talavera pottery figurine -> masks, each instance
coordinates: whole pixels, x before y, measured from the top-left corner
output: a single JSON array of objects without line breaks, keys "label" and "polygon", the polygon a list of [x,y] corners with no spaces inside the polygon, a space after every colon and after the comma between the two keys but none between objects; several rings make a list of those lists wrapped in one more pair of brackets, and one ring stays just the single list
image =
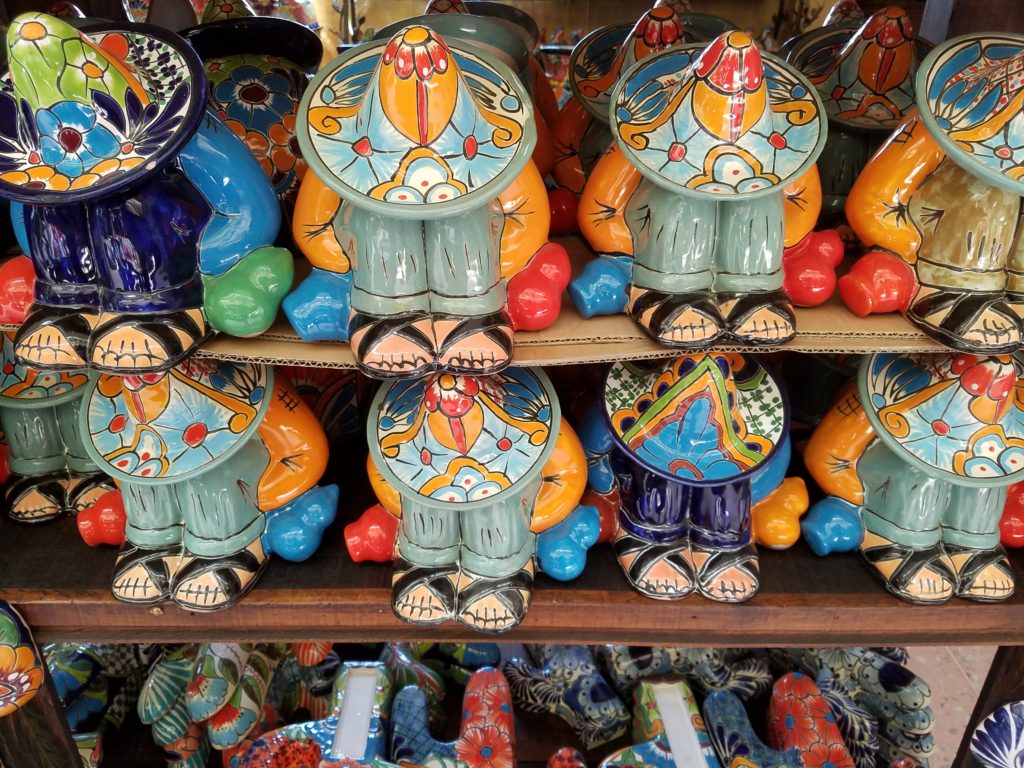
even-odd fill
[{"label": "talavera pottery figurine", "polygon": [[491,668],[475,671],[468,681],[463,699],[460,734],[453,742],[443,742],[431,735],[428,723],[427,700],[423,690],[409,685],[397,693],[392,709],[391,760],[401,765],[434,766],[441,768],[460,768],[470,766],[497,766],[513,768],[517,765],[516,744],[511,692],[502,672]]},{"label": "talavera pottery figurine", "polygon": [[245,0],[208,0],[200,25],[180,32],[203,60],[208,84],[209,106],[246,145],[257,159],[282,204],[285,220],[289,220],[306,166],[295,138],[295,130],[299,101],[311,76],[319,65],[323,52],[319,36],[307,26],[284,18],[258,17]]},{"label": "talavera pottery figurine", "polygon": [[615,142],[608,126],[611,90],[621,75],[635,63],[662,49],[704,39],[685,26],[685,17],[679,17],[671,7],[659,4],[645,12],[634,24],[624,23],[605,26],[591,32],[575,46],[570,57],[568,79],[573,95],[561,108],[553,130],[556,158],[552,174],[557,182],[577,195],[582,192],[588,175],[601,156]]},{"label": "talavera pottery figurine", "polygon": [[333,765],[348,768],[394,768],[386,759],[391,709],[392,683],[385,669],[378,663],[345,662],[336,681],[331,712],[326,719],[288,726],[267,733],[255,742],[240,764],[240,768],[328,768]]},{"label": "talavera pottery figurine", "polygon": [[1021,764],[1024,759],[1024,702],[1016,701],[1002,706],[989,715],[977,727],[971,739],[971,753],[984,768],[1013,768]]},{"label": "talavera pottery figurine", "polygon": [[[149,604],[170,600],[193,611],[212,611],[232,605],[252,588],[268,561],[268,539],[262,535],[279,516],[310,525],[298,558],[311,554],[323,529],[332,520],[337,500],[337,486],[317,487],[327,461],[326,437],[311,411],[269,366],[193,359],[165,373],[136,377],[99,376],[85,392],[81,414],[81,428],[89,456],[119,484],[127,517],[126,542],[119,555],[112,584],[115,597],[128,603]],[[292,549],[276,549],[283,557],[292,554]]]},{"label": "talavera pottery figurine", "polygon": [[817,161],[822,187],[823,215],[835,217],[842,215],[848,192],[869,158],[914,107],[914,80],[920,59],[931,46],[915,42],[911,21],[901,7],[887,7],[876,12],[868,19],[830,25],[807,32],[788,44],[787,60],[801,71],[817,89],[829,118],[829,131],[825,150]]},{"label": "talavera pottery figurine", "polygon": [[0,600],[0,717],[11,714],[29,702],[36,694],[43,684],[44,676],[41,659],[30,632],[19,613],[7,602]]},{"label": "talavera pottery figurine", "polygon": [[775,683],[769,705],[768,728],[768,743],[779,751],[797,749],[804,765],[830,765],[836,768],[857,768],[844,742],[829,704],[811,678],[795,671],[779,678]]},{"label": "talavera pottery figurine", "polygon": [[379,659],[385,666],[396,689],[401,690],[406,687],[414,687],[423,694],[425,710],[429,726],[439,728],[445,723],[446,715],[443,702],[446,694],[445,683],[440,673],[422,660],[413,644],[405,643],[388,643],[383,647]]},{"label": "talavera pottery figurine", "polygon": [[198,56],[179,37],[154,27],[103,23],[76,29],[61,20],[41,13],[17,17],[6,34],[12,88],[0,91],[0,196],[11,200],[15,234],[36,271],[35,305],[15,337],[15,353],[23,363],[43,370],[93,368],[123,374],[165,370],[184,359],[215,330],[243,336],[261,333],[271,324],[292,279],[292,258],[287,250],[271,247],[280,225],[280,210],[268,181],[245,146],[205,107],[205,79]]},{"label": "talavera pottery figurine", "polygon": [[703,707],[704,721],[715,749],[725,765],[732,768],[751,766],[758,768],[804,768],[805,764],[797,749],[776,750],[766,745],[759,739],[739,698],[726,691],[716,691],[706,698]]},{"label": "talavera pottery figurine", "polygon": [[1024,241],[1018,236],[1024,167],[1024,114],[1018,108],[1023,85],[1017,75],[1024,59],[1024,35],[974,35],[948,41],[935,48],[924,60],[916,74],[916,112],[906,119],[865,167],[850,192],[846,206],[847,220],[868,251],[838,283],[844,302],[858,315],[899,310],[923,332],[954,350],[984,354],[1011,353],[1021,345],[1021,318],[1024,302]]},{"label": "talavera pottery figurine", "polygon": [[502,667],[508,680],[516,705],[520,710],[543,714],[555,714],[571,725],[585,749],[592,750],[625,734],[630,722],[630,714],[623,702],[596,666],[592,648],[587,646],[544,644],[526,645],[527,654],[506,659]]},{"label": "talavera pottery figurine", "polygon": [[[721,353],[686,355],[651,367],[617,362],[607,374],[600,417],[592,417],[585,431],[587,449],[592,458],[591,481],[618,485],[622,503],[613,547],[627,580],[642,594],[657,599],[681,599],[694,591],[721,602],[741,602],[754,596],[759,588],[759,565],[751,534],[752,475],[774,458],[787,438],[788,410],[778,383],[755,357]],[[603,441],[611,455],[601,461],[592,447]],[[604,417],[605,440],[594,440]]]},{"label": "talavera pottery figurine", "polygon": [[1006,600],[1014,591],[1014,574],[999,541],[998,525],[1008,485],[1021,478],[1024,465],[1024,406],[1019,397],[1021,366],[1013,357],[981,357],[962,353],[930,355],[875,353],[861,361],[857,391],[846,390],[810,439],[803,458],[810,473],[829,497],[816,505],[804,523],[804,537],[819,555],[858,544],[859,535],[850,536],[845,529],[864,527],[859,551],[890,592],[908,601],[926,603],[944,602],[954,595],[975,601]]},{"label": "talavera pottery figurine", "polygon": [[375,493],[385,509],[400,517],[391,603],[396,615],[412,623],[435,624],[454,619],[479,630],[493,632],[509,630],[524,618],[534,586],[535,531],[557,524],[577,506],[585,485],[585,457],[576,436],[560,414],[557,397],[546,375],[539,369],[513,369],[481,378],[438,374],[412,381],[392,382],[381,388],[371,406],[367,429],[369,447],[368,470]]},{"label": "talavera pottery figurine", "polygon": [[820,99],[811,84],[788,64],[759,51],[750,37],[740,32],[726,32],[706,46],[684,45],[663,50],[637,63],[620,78],[611,95],[611,129],[617,143],[594,168],[584,190],[578,213],[580,231],[599,255],[569,287],[574,303],[584,316],[627,312],[651,338],[671,348],[702,349],[728,338],[747,345],[769,346],[787,342],[796,333],[792,302],[783,289],[783,249],[798,244],[815,226],[821,189],[813,163],[824,145],[826,127]]},{"label": "talavera pottery figurine", "polygon": [[478,375],[499,371],[511,362],[513,327],[537,329],[555,320],[568,276],[568,262],[562,247],[546,243],[550,213],[543,181],[529,157],[535,138],[526,91],[510,69],[457,39],[446,41],[427,27],[411,25],[387,41],[374,41],[341,55],[319,73],[301,103],[297,136],[310,169],[300,190],[292,229],[297,242],[314,267],[312,275],[285,301],[285,312],[302,338],[349,340],[361,370],[378,378],[418,377],[433,371]]},{"label": "talavera pottery figurine", "polygon": [[68,514],[78,514],[115,487],[88,455],[79,430],[79,408],[89,376],[83,371],[40,371],[23,366],[14,355],[13,332],[1,332],[0,337],[0,421],[8,448],[7,461],[10,471],[5,490],[5,505],[8,516],[17,522],[34,523],[46,522]]}]

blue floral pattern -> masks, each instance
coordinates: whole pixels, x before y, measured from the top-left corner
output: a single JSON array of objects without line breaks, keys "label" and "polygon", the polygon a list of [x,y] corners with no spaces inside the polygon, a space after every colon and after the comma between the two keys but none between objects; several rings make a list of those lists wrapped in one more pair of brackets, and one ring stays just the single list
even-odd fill
[{"label": "blue floral pattern", "polygon": [[72,101],[59,102],[48,109],[39,109],[36,113],[36,125],[40,135],[40,150],[43,162],[56,168],[58,172],[73,178],[80,176],[103,160],[115,157],[120,153],[123,137],[115,136],[111,130],[97,122],[96,112],[86,105]]}]

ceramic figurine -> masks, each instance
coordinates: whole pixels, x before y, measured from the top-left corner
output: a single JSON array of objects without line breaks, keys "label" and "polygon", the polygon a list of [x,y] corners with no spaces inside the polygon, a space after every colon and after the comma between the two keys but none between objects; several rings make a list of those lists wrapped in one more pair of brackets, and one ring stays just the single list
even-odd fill
[{"label": "ceramic figurine", "polygon": [[813,229],[821,199],[814,163],[825,141],[825,123],[820,100],[810,83],[788,64],[760,51],[745,33],[728,31],[706,46],[685,45],[663,50],[636,64],[620,78],[611,95],[611,127],[617,143],[593,169],[583,194],[578,214],[580,230],[598,255],[569,286],[573,301],[584,316],[627,312],[651,338],[667,346],[699,350],[726,339],[761,347],[785,343],[796,333],[792,303],[783,288],[783,249],[801,241]]},{"label": "ceramic figurine", "polygon": [[1010,485],[1007,491],[1007,497],[1000,521],[1000,540],[1004,547],[1011,548],[1019,548],[1024,547],[1024,481]]},{"label": "ceramic figurine", "polygon": [[559,184],[578,195],[582,192],[588,175],[601,156],[615,142],[608,126],[611,90],[622,74],[637,62],[656,52],[672,46],[696,42],[703,39],[685,26],[685,14],[681,19],[671,7],[659,4],[645,12],[634,24],[622,23],[600,27],[583,38],[574,48],[570,57],[568,79],[574,95],[561,108],[553,128],[556,158],[551,174]]},{"label": "ceramic figurine", "polygon": [[459,738],[449,742],[439,741],[431,735],[428,725],[428,704],[425,693],[415,686],[405,687],[396,695],[392,711],[391,759],[400,764],[441,766],[455,768],[459,766],[497,766],[515,768],[517,762],[511,691],[501,671],[487,668],[474,672],[468,682],[463,700]]},{"label": "ceramic figurine", "polygon": [[804,74],[817,90],[829,119],[828,140],[818,163],[822,187],[823,215],[840,218],[851,187],[871,155],[914,107],[914,78],[921,58],[930,46],[915,43],[911,21],[902,8],[888,7],[875,12],[869,19],[831,24],[805,33],[787,44],[787,60]]},{"label": "ceramic figurine", "polygon": [[524,711],[542,714],[554,714],[570,724],[585,749],[592,750],[625,734],[630,722],[630,715],[625,705],[595,665],[592,648],[587,646],[531,644],[526,647],[528,655],[507,658],[502,667],[508,680],[517,707]]},{"label": "ceramic figurine", "polygon": [[840,24],[847,22],[859,22],[865,19],[866,15],[856,0],[837,0],[831,7],[822,22],[822,27]]},{"label": "ceramic figurine", "polygon": [[879,720],[865,707],[858,703],[849,683],[840,681],[827,666],[817,670],[817,685],[833,713],[844,742],[857,768],[876,768],[876,760],[881,748],[879,737]]},{"label": "ceramic figurine", "polygon": [[5,487],[5,505],[8,517],[18,522],[31,523],[47,522],[68,514],[75,515],[88,508],[115,486],[88,455],[79,430],[79,408],[89,377],[84,371],[40,371],[24,366],[14,354],[14,332],[0,332],[0,422],[8,449],[7,462],[11,473]]},{"label": "ceramic figurine", "polygon": [[547,763],[547,768],[587,768],[587,764],[583,755],[575,749],[567,747],[563,747],[556,751],[549,759]]},{"label": "ceramic figurine", "polygon": [[452,37],[446,42],[428,27],[411,25],[387,41],[376,41],[343,54],[320,72],[301,103],[297,136],[310,169],[301,187],[293,224],[295,239],[315,269],[285,302],[285,311],[297,333],[305,339],[348,340],[361,370],[377,378],[413,378],[431,372],[480,375],[504,369],[512,358],[513,328],[540,329],[555,320],[570,270],[563,247],[546,242],[550,215],[543,180],[528,156],[536,138],[524,87],[507,67]]},{"label": "ceramic figurine", "polygon": [[797,749],[806,768],[828,764],[837,768],[857,768],[847,748],[828,703],[811,678],[800,673],[788,673],[775,682],[769,706],[768,729],[768,742],[774,749],[783,750]]},{"label": "ceramic figurine", "polygon": [[1024,159],[1019,150],[1024,132],[1024,118],[1016,107],[1023,86],[1016,74],[1024,60],[1024,37],[1011,35],[974,35],[951,40],[935,48],[923,61],[915,76],[917,111],[907,118],[865,167],[847,197],[846,219],[868,251],[838,283],[845,303],[858,315],[899,310],[926,335],[955,350],[983,354],[1009,353],[1020,347],[1024,289],[1024,240],[1018,236]]},{"label": "ceramic figurine", "polygon": [[[591,482],[617,483],[622,497],[614,548],[623,573],[637,592],[656,599],[678,600],[695,591],[715,601],[738,602],[752,598],[760,586],[758,558],[752,539],[752,475],[771,461],[786,439],[788,412],[779,384],[755,357],[721,353],[686,355],[652,367],[617,362],[607,374],[600,414],[592,415],[585,431],[588,453],[592,455]],[[595,444],[607,445],[608,458],[601,460]],[[606,433],[602,441],[595,439],[602,425]]]},{"label": "ceramic figurine", "polygon": [[12,216],[21,249],[31,258],[36,272],[35,304],[15,337],[15,353],[23,364],[46,370],[92,368],[120,374],[160,372],[182,361],[216,330],[244,337],[268,329],[292,280],[292,258],[288,250],[272,247],[281,219],[272,188],[253,157],[221,121],[205,110],[205,80],[199,58],[179,37],[154,27],[102,24],[81,32],[59,19],[43,14],[26,14],[15,19],[6,33],[12,89],[0,91],[0,197],[12,200]]},{"label": "ceramic figurine", "polygon": [[876,353],[861,361],[857,392],[849,388],[818,427],[805,449],[804,459],[809,472],[829,497],[816,505],[804,523],[804,537],[819,554],[858,547],[864,559],[890,592],[910,602],[940,603],[954,596],[987,602],[1007,599],[1014,591],[1014,575],[999,541],[998,525],[1006,497],[1005,488],[1019,478],[1024,470],[1024,403],[1019,395],[1021,366],[1013,357],[981,357],[964,353],[928,355]]},{"label": "ceramic figurine", "polygon": [[703,705],[704,721],[715,749],[726,765],[735,768],[739,766],[750,766],[754,768],[804,768],[805,764],[798,749],[775,750],[764,744],[756,734],[740,699],[728,691],[716,691],[707,697]]},{"label": "ceramic figurine", "polygon": [[127,518],[126,542],[120,551],[112,582],[113,594],[120,600],[141,605],[170,600],[192,611],[212,611],[232,605],[254,587],[272,551],[289,559],[305,559],[315,550],[324,529],[333,520],[338,494],[337,486],[316,486],[327,463],[326,437],[311,411],[269,366],[194,359],[167,372],[143,377],[99,376],[85,390],[80,424],[89,456],[119,484]]},{"label": "ceramic figurine", "polygon": [[393,768],[392,764],[385,762],[391,705],[392,684],[385,669],[381,664],[346,662],[335,684],[334,701],[330,715],[324,720],[286,726],[266,734],[256,741],[240,764],[240,768],[328,768],[333,765],[348,768]]},{"label": "ceramic figurine", "polygon": [[500,665],[503,654],[496,643],[440,643],[431,645],[430,652],[423,661],[441,674],[444,678],[464,687],[468,682],[473,672],[483,667]]},{"label": "ceramic figurine", "polygon": [[295,137],[296,119],[300,100],[310,77],[319,65],[323,52],[319,36],[309,27],[287,19],[264,16],[258,17],[245,0],[212,0],[206,4],[200,25],[180,32],[203,60],[207,79],[209,106],[249,148],[270,180],[288,221],[306,165]]},{"label": "ceramic figurine", "polygon": [[370,451],[368,466],[371,484],[383,508],[401,517],[392,586],[392,608],[401,619],[418,624],[435,624],[454,619],[480,631],[501,632],[516,626],[525,615],[533,589],[535,533],[558,523],[577,506],[585,484],[585,457],[574,432],[561,417],[555,392],[542,370],[511,368],[500,374],[478,377],[437,374],[416,380],[389,383],[380,389],[371,406],[367,430]]},{"label": "ceramic figurine", "polygon": [[41,659],[30,632],[19,613],[7,602],[0,600],[0,717],[6,716],[16,711],[31,701],[43,684],[44,676]]},{"label": "ceramic figurine", "polygon": [[395,688],[400,691],[407,687],[412,687],[422,692],[425,698],[428,718],[431,726],[438,728],[444,725],[446,715],[443,702],[446,692],[445,684],[439,672],[423,661],[416,655],[410,643],[387,643],[381,653],[380,660],[387,670]]},{"label": "ceramic figurine", "polygon": [[193,674],[197,647],[190,645],[181,645],[168,648],[149,673],[138,699],[137,714],[142,724],[151,725],[154,742],[163,750],[168,763],[183,768],[204,768],[208,762],[210,751],[210,744],[205,727],[190,720],[184,695]]},{"label": "ceramic figurine", "polygon": [[985,768],[1013,768],[1021,764],[1024,759],[1024,702],[1016,701],[1005,705],[997,709],[985,718],[976,728],[970,742],[971,755]]}]

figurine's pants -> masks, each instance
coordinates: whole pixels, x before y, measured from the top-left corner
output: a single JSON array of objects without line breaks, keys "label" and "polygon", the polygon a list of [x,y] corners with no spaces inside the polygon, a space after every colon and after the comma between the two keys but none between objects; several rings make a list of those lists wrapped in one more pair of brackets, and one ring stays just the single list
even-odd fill
[{"label": "figurine's pants", "polygon": [[717,201],[674,193],[645,181],[629,203],[626,213],[634,244],[633,286],[679,294],[697,291],[731,292],[773,291],[782,288],[783,222],[783,194],[781,190],[751,200]]},{"label": "figurine's pants", "polygon": [[109,312],[145,312],[187,309],[202,307],[203,289],[199,266],[199,241],[212,213],[210,206],[191,182],[178,169],[170,167],[131,191],[77,204],[24,207],[25,233],[36,275],[36,300],[42,304],[66,306],[91,306]]},{"label": "figurine's pants", "polygon": [[998,525],[1006,499],[1006,489],[956,485],[928,475],[918,468],[902,460],[879,440],[871,445],[857,464],[858,474],[864,486],[862,517],[866,529],[899,544],[922,549],[934,546],[941,540],[960,546],[987,549],[995,548],[999,543]]},{"label": "figurine's pants", "polygon": [[83,474],[91,474],[100,471],[86,452],[79,427],[79,407],[82,399],[80,393],[75,393],[71,398],[54,406],[25,408],[4,406],[0,408],[0,420],[9,448],[9,465],[12,473],[24,476],[37,476],[65,470]]},{"label": "figurine's pants", "polygon": [[536,538],[529,526],[532,503],[541,482],[539,476],[520,495],[514,495],[490,505],[470,510],[446,509],[431,507],[413,500],[403,499],[401,524],[398,538],[401,555],[417,566],[440,566],[460,563],[468,572],[487,577],[499,577],[513,574],[525,567],[534,555]]},{"label": "figurine's pants", "polygon": [[752,536],[751,499],[750,481],[746,479],[714,486],[695,486],[665,479],[624,458],[617,448],[611,455],[612,466],[618,479],[621,497],[620,522],[627,531],[648,541],[659,543],[690,542],[704,547],[723,550],[737,550],[750,543]]},{"label": "figurine's pants", "polygon": [[506,304],[506,286],[501,276],[497,236],[492,227],[492,211],[487,205],[441,219],[423,221],[381,216],[349,205],[340,214],[339,239],[347,253],[353,254],[353,285],[351,303],[353,310],[377,316],[387,316],[413,311],[473,316],[499,312]]},{"label": "figurine's pants", "polygon": [[252,437],[237,453],[204,472],[169,483],[156,484],[119,480],[127,519],[126,536],[129,542],[148,550],[182,544],[188,553],[205,557],[221,557],[243,550],[264,532],[266,518],[257,506],[255,494],[261,475],[269,460],[268,452],[258,437]]}]

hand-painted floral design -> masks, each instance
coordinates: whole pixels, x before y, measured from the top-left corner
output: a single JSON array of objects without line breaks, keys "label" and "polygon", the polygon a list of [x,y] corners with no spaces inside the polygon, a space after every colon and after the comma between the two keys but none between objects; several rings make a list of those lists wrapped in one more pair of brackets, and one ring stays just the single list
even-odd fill
[{"label": "hand-painted floral design", "polygon": [[8,715],[29,701],[42,685],[43,674],[38,659],[32,649],[26,646],[14,646],[0,645],[0,717]]},{"label": "hand-painted floral design", "polygon": [[295,95],[292,91],[290,79],[277,72],[266,72],[255,66],[246,65],[229,69],[227,78],[213,88],[213,97],[216,103],[222,106],[227,118],[236,120],[247,126],[260,126],[280,121],[285,115],[296,112],[297,106]]},{"label": "hand-painted floral design", "polygon": [[805,768],[855,768],[855,764],[844,743],[834,715],[813,679],[801,673],[790,673],[776,681],[769,707],[768,736],[769,745],[778,750],[798,749]]},{"label": "hand-painted floral design", "polygon": [[115,136],[109,129],[97,122],[97,116],[94,110],[78,102],[66,101],[55,104],[51,108],[38,110],[36,114],[36,124],[40,134],[40,149],[43,162],[54,167],[56,171],[74,179],[91,169],[101,161],[117,156],[121,151],[122,137]]}]

